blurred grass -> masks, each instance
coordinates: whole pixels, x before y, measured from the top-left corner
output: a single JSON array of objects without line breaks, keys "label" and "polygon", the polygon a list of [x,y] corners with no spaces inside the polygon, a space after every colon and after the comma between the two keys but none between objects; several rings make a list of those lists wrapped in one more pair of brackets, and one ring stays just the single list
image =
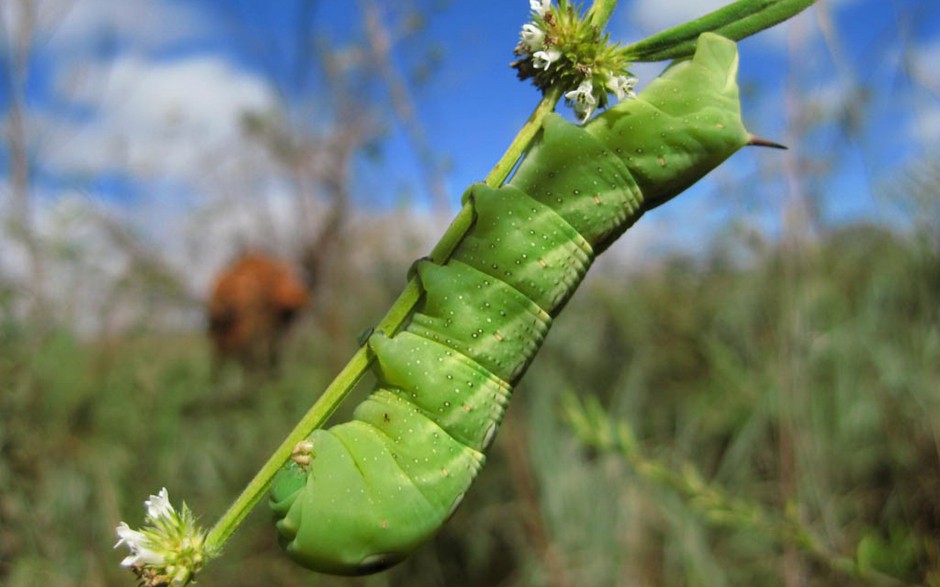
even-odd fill
[{"label": "blurred grass", "polygon": [[[798,248],[765,244],[752,245],[744,262],[739,253],[748,247],[732,239],[702,258],[675,258],[649,272],[615,276],[599,267],[565,311],[519,389],[481,477],[443,533],[403,565],[373,578],[337,579],[313,574],[289,563],[278,550],[266,509],[259,507],[198,582],[203,585],[690,585],[783,585],[794,575],[807,585],[846,585],[851,578],[755,523],[718,523],[704,496],[709,488],[776,517],[797,520],[829,553],[905,583],[940,585],[940,308],[940,257],[928,239],[855,225]],[[199,335],[172,337],[142,331],[107,340],[87,341],[63,330],[39,331],[4,314],[0,318],[0,585],[131,585],[131,574],[119,568],[113,528],[122,519],[137,526],[145,497],[166,485],[174,501],[184,499],[210,525],[329,380],[331,346],[312,319],[297,333],[278,378],[249,384],[231,372],[212,378],[206,344]],[[609,418],[628,424],[646,463],[701,481],[702,493],[680,491],[664,477],[645,475],[624,455],[585,446],[561,415],[561,398],[570,391],[598,398]],[[363,320],[383,312],[382,296],[368,296],[368,305],[345,313]],[[0,290],[0,309],[14,295]]]}]

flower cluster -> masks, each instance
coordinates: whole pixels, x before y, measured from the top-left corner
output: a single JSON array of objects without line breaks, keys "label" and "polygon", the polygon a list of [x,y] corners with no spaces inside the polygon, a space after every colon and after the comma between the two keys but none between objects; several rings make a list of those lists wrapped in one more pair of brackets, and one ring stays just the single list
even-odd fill
[{"label": "flower cluster", "polygon": [[116,529],[118,539],[115,548],[125,544],[131,553],[121,561],[121,565],[132,569],[137,575],[142,585],[153,587],[161,586],[182,587],[188,584],[207,561],[217,554],[206,547],[206,534],[196,524],[195,517],[184,502],[178,513],[170,503],[167,490],[163,487],[158,495],[152,495],[144,504],[147,511],[145,518],[146,525],[139,531],[131,528],[123,521]]},{"label": "flower cluster", "polygon": [[628,70],[629,63],[620,47],[609,43],[608,35],[605,35],[566,0],[559,0],[558,6],[552,6],[552,0],[530,0],[533,17],[532,22],[523,25],[515,52],[521,58],[512,64],[521,79],[531,79],[543,92],[552,87],[560,87],[566,90],[565,97],[574,110],[579,120],[586,121],[596,109],[606,107],[611,93],[619,100],[635,96],[633,89],[637,81]]}]

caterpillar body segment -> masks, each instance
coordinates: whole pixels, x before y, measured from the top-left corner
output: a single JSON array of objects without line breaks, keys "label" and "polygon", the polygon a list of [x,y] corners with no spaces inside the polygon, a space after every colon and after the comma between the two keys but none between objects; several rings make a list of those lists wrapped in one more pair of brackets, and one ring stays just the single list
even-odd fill
[{"label": "caterpillar body segment", "polygon": [[643,198],[628,168],[613,150],[586,131],[586,127],[573,126],[556,113],[545,118],[539,140],[520,164],[509,185],[520,190],[531,199],[552,209],[588,243],[595,254],[599,254],[637,220],[642,212]]},{"label": "caterpillar body segment", "polygon": [[[446,432],[464,445],[482,453],[489,445],[511,397],[512,387],[465,355],[455,352],[451,348],[405,331],[391,338],[379,333],[370,339],[370,347],[375,354],[377,373],[389,390],[401,396],[439,425]],[[447,389],[449,394],[435,393]]]},{"label": "caterpillar body segment", "polygon": [[681,193],[748,143],[751,137],[743,125],[737,84],[738,56],[736,46],[732,41],[711,33],[700,35],[697,51],[692,59],[675,63],[645,88],[638,99],[623,102],[601,114],[584,126],[584,130],[614,150],[623,159],[642,194],[644,211],[655,208]]},{"label": "caterpillar body segment", "polygon": [[471,358],[495,376],[510,384],[518,378],[539,347],[550,326],[551,317],[536,304],[511,285],[461,262],[456,255],[444,266],[422,261],[418,266],[418,274],[426,295],[423,306],[413,317],[406,331],[445,345]]},{"label": "caterpillar body segment", "polygon": [[[553,315],[563,306],[589,268],[594,256],[592,246],[552,208],[530,198],[518,188],[506,186],[496,189],[477,183],[467,191],[464,198],[473,202],[476,217],[473,231],[465,236],[453,257],[496,279],[508,282],[545,312]],[[493,256],[495,250],[505,251],[503,255]]]},{"label": "caterpillar body segment", "polygon": [[356,409],[352,421],[312,433],[308,466],[290,463],[275,479],[270,499],[282,543],[293,560],[313,570],[341,574],[361,574],[381,570],[401,560],[434,534],[457,507],[484,462],[485,451],[501,421],[513,387],[533,359],[556,316],[577,288],[595,257],[648,210],[675,196],[749,142],[741,121],[736,82],[737,54],[734,42],[705,33],[693,59],[673,65],[634,100],[623,101],[580,128],[554,115],[546,118],[538,140],[507,185],[497,189],[475,184],[464,196],[476,212],[473,225],[443,266],[421,260],[414,268],[425,292],[407,326],[395,335],[373,334],[368,344],[373,355],[377,389]]},{"label": "caterpillar body segment", "polygon": [[[284,470],[273,486],[271,506],[278,520],[276,524],[280,540],[290,557],[301,565],[323,572],[338,574],[361,574],[379,570],[400,561],[425,540],[443,520],[437,508],[406,473],[392,444],[370,423],[354,420],[343,425],[313,434],[310,439],[314,446],[310,468],[305,472],[295,465]],[[465,474],[466,486],[475,474]],[[353,535],[356,540],[342,539]]]}]

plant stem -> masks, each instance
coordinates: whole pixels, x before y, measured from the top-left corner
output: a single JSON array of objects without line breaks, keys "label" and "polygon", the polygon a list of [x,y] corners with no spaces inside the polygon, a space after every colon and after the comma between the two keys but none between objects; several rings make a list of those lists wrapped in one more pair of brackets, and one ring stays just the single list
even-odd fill
[{"label": "plant stem", "polygon": [[609,20],[617,4],[617,0],[596,0],[593,4],[589,11],[590,22],[599,29],[603,29]]},{"label": "plant stem", "polygon": [[[209,531],[206,542],[209,551],[218,551],[248,514],[263,498],[277,472],[289,458],[296,444],[308,437],[311,432],[321,427],[357,384],[371,364],[372,359],[367,346],[358,349],[351,359],[292,430],[229,508]],[[504,154],[485,179],[486,185],[497,187],[505,181],[518,160],[526,151],[540,128],[545,117],[552,112],[562,93],[562,88],[551,88],[543,97]],[[421,286],[416,278],[411,278],[403,291],[375,329],[391,335],[399,330],[413,311],[422,294]],[[475,221],[471,203],[465,203],[429,256],[435,263],[445,262]],[[617,0],[598,0],[597,5],[614,5]]]},{"label": "plant stem", "polygon": [[[265,463],[243,491],[208,533],[206,543],[208,550],[218,551],[268,490],[274,476],[288,459],[297,443],[305,439],[315,430],[321,427],[362,378],[373,360],[365,344],[359,349]],[[498,187],[504,182],[521,156],[526,152],[539,130],[545,117],[552,112],[564,89],[556,87],[549,90],[543,97],[504,154],[484,180],[489,187]],[[375,329],[392,335],[399,330],[413,311],[423,293],[418,279],[412,276],[403,291]],[[474,216],[472,205],[466,201],[429,256],[433,262],[442,263],[447,260],[473,224]],[[605,26],[618,0],[596,0],[590,11],[592,22],[601,29]]]},{"label": "plant stem", "polygon": [[218,551],[257,503],[259,503],[269,488],[273,477],[290,456],[296,444],[301,441],[324,422],[361,378],[371,363],[365,348],[361,346],[307,413],[301,419],[295,427],[251,480],[243,491],[208,533],[205,546],[209,552]]}]

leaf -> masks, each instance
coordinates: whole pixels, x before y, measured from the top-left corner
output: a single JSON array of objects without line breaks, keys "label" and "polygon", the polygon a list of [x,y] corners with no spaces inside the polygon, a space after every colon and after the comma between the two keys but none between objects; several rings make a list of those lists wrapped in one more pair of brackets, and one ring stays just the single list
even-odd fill
[{"label": "leaf", "polygon": [[707,32],[714,32],[732,40],[737,41],[775,25],[788,19],[815,3],[815,0],[740,0],[699,18],[666,30],[624,48],[628,57],[632,62],[651,62],[686,58],[694,53],[697,40],[700,34]]}]

